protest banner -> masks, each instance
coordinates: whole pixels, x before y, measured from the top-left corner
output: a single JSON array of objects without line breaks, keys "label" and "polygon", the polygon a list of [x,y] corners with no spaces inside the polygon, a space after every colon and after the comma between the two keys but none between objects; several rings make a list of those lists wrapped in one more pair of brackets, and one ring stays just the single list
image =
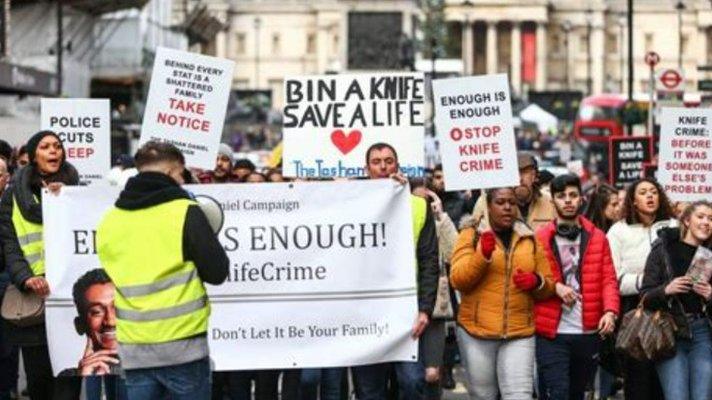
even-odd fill
[{"label": "protest banner", "polygon": [[661,114],[661,131],[657,178],[671,200],[689,202],[699,200],[709,200],[712,196],[712,137],[710,131],[710,125],[712,121],[712,110],[699,108],[663,108]]},{"label": "protest banner", "polygon": [[622,189],[627,185],[643,177],[644,171],[644,164],[651,162],[652,156],[652,137],[609,137],[609,182],[617,188]]},{"label": "protest banner", "polygon": [[110,101],[106,99],[67,99],[41,98],[41,129],[55,132],[62,140],[67,159],[78,171],[81,183],[87,185],[95,184],[102,181],[111,168],[111,138]]},{"label": "protest banner", "polygon": [[[417,312],[414,249],[408,189],[389,180],[284,184],[197,185],[187,187],[199,201],[217,203],[223,212],[223,224],[218,236],[230,259],[228,282],[220,286],[206,285],[212,304],[212,313],[208,332],[212,357],[218,370],[332,367],[417,359],[418,345],[409,336]],[[51,359],[55,373],[76,368],[79,360],[91,353],[92,333],[84,339],[73,324],[78,312],[72,299],[72,287],[79,277],[99,266],[94,247],[95,228],[104,212],[111,206],[118,191],[68,187],[57,196],[46,196],[44,202],[47,278],[52,289],[46,312]]]},{"label": "protest banner", "polygon": [[440,145],[446,190],[451,191],[511,186],[517,186],[519,182],[519,173],[517,161],[516,145],[512,121],[511,103],[508,80],[505,74],[445,79],[433,80],[433,90],[435,106],[435,123]]},{"label": "protest banner", "polygon": [[424,172],[424,139],[423,112],[424,96],[423,75],[419,73],[390,73],[386,74],[334,75],[291,77],[284,79],[285,103],[283,112],[283,170],[286,177],[352,177],[365,176],[366,152],[371,145],[381,142],[389,144],[396,150],[401,171],[408,176],[422,176]]},{"label": "protest banner", "polygon": [[169,142],[179,148],[185,157],[187,166],[213,170],[222,133],[229,94],[232,86],[234,62],[230,60],[217,58],[193,53],[158,47],[155,58],[141,131],[140,146],[151,140]]}]

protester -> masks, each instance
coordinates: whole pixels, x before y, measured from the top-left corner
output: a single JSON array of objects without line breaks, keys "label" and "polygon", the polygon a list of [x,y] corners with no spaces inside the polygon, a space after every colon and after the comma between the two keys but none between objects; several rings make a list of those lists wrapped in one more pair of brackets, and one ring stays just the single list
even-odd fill
[{"label": "protester", "polygon": [[[66,161],[66,153],[59,137],[52,131],[40,131],[30,138],[26,147],[30,163],[15,174],[12,185],[4,192],[0,206],[0,240],[5,259],[5,268],[10,274],[12,284],[24,292],[31,292],[45,299],[49,294],[50,288],[45,277],[42,204],[42,189],[46,188],[52,192],[58,192],[63,185],[77,185],[79,181],[78,173],[73,166]],[[31,400],[54,399],[75,399],[80,382],[75,378],[54,378],[49,357],[45,323],[25,327],[21,327],[6,323],[6,337],[9,343],[19,346],[21,350],[28,383],[28,389]]]},{"label": "protester", "polygon": [[198,177],[200,183],[225,183],[233,181],[232,172],[232,167],[234,159],[233,152],[229,145],[221,143],[218,149],[218,155],[217,153],[215,168],[211,171],[203,171]]},{"label": "protester", "polygon": [[712,245],[712,203],[705,201],[698,201],[688,206],[680,217],[680,228],[665,228],[660,231],[659,238],[653,245],[646,262],[641,292],[645,297],[645,306],[655,310],[662,309],[670,312],[674,317],[676,328],[675,355],[671,358],[659,361],[655,364],[666,400],[697,400],[712,399],[712,340],[710,330],[712,315],[712,287],[709,280],[699,280],[687,273],[698,248],[703,247],[709,249]]},{"label": "protester", "polygon": [[[621,297],[621,314],[636,308],[640,300],[639,296],[645,265],[652,243],[657,237],[657,230],[668,225],[671,214],[670,204],[666,195],[658,183],[654,179],[646,178],[635,182],[627,188],[623,209],[623,219],[612,226],[607,235],[609,241],[613,262],[618,278]],[[664,398],[653,363],[642,362],[626,356],[624,360],[624,390],[626,400],[655,400]]]},{"label": "protester", "polygon": [[280,182],[285,182],[285,178],[282,174],[282,170],[278,168],[270,168],[265,174],[267,181],[275,183]]},{"label": "protester", "polygon": [[442,207],[454,224],[458,226],[463,218],[468,217],[479,197],[479,191],[476,192],[476,196],[468,196],[462,192],[445,191],[445,185],[442,164],[437,164],[433,170],[432,174],[432,178],[430,182],[430,188],[438,197],[442,202]]},{"label": "protester", "polygon": [[595,186],[589,196],[585,214],[585,217],[595,225],[599,229],[607,233],[611,226],[620,219],[620,204],[623,200],[619,198],[618,191],[613,187],[606,184],[600,184]]},{"label": "protester", "polygon": [[[451,302],[449,286],[438,285],[435,309],[441,313],[434,312],[430,323],[423,334],[420,342],[422,362],[425,368],[425,400],[437,400],[441,398],[440,379],[445,350],[445,327],[446,321],[451,320],[453,316],[439,316],[449,309],[452,315],[454,307]],[[436,193],[428,189],[423,181],[411,180],[411,188],[413,195],[423,198],[427,201],[435,218],[436,232],[438,240],[440,276],[446,279],[448,275],[448,264],[457,237],[458,231],[447,213],[443,210],[443,203]]]},{"label": "protester", "polygon": [[8,165],[9,161],[5,159],[0,157],[0,195],[2,195],[10,180],[11,175],[9,169]]},{"label": "protester", "polygon": [[164,398],[193,400],[210,399],[210,368],[207,333],[210,306],[203,283],[220,284],[228,277],[229,260],[201,209],[182,188],[185,161],[181,152],[173,145],[150,141],[136,153],[136,165],[140,173],[128,181],[115,204],[104,216],[97,230],[97,252],[102,266],[116,286],[115,301],[120,358],[125,374],[128,397],[133,400]]},{"label": "protester", "polygon": [[[537,160],[531,154],[520,152],[518,155],[518,162],[520,177],[520,185],[515,190],[515,194],[517,202],[517,207],[515,207],[515,216],[521,218],[530,227],[535,230],[540,226],[547,223],[555,218],[555,214],[550,197],[541,191],[541,186],[538,181],[539,173]],[[485,216],[488,209],[484,196],[479,197],[472,214],[478,221],[484,214]],[[487,224],[487,218],[480,219]]]},{"label": "protester", "polygon": [[[586,210],[585,217],[591,221],[597,228],[607,233],[611,226],[621,219],[620,211],[623,198],[619,198],[619,191],[612,186],[602,183],[590,188]],[[599,382],[598,391],[600,398],[604,400],[614,395],[618,390],[622,388],[622,380],[617,380],[616,377],[620,372],[620,367],[619,358],[615,351],[615,336],[612,335],[605,338],[600,353],[600,365],[598,371]]]},{"label": "protester", "polygon": [[585,391],[592,385],[596,370],[600,342],[599,335],[603,337],[613,332],[619,311],[619,296],[615,270],[612,264],[608,242],[604,233],[579,213],[583,199],[579,177],[572,175],[561,175],[551,180],[550,189],[557,218],[536,230],[537,237],[543,246],[552,268],[552,274],[556,282],[557,297],[535,302],[536,352],[540,398],[554,400],[562,399],[583,400]]},{"label": "protester", "polygon": [[555,285],[545,252],[535,238],[534,233],[527,225],[516,219],[517,202],[514,189],[510,188],[489,189],[484,196],[488,210],[484,217],[489,221],[471,219],[460,233],[453,253],[450,277],[453,287],[461,292],[462,297],[458,315],[458,340],[463,362],[466,369],[470,396],[475,399],[496,400],[500,393],[503,400],[532,399],[533,386],[535,346],[532,310],[534,298],[543,299],[555,295]]},{"label": "protester", "polygon": [[244,182],[247,183],[263,183],[267,182],[267,181],[266,177],[262,174],[258,172],[252,172],[244,178]]},{"label": "protester", "polygon": [[22,145],[18,150],[15,163],[16,163],[16,167],[19,168],[23,167],[30,163],[30,157],[29,157],[27,145]]},{"label": "protester", "polygon": [[[4,332],[0,328],[0,400],[9,400],[11,397],[11,392],[16,390],[18,377],[18,352],[16,347],[9,343]],[[0,305],[8,285],[10,284],[10,276],[5,268],[4,255],[4,251],[0,247]],[[6,188],[10,178],[8,170],[8,160],[0,156],[0,197]]]},{"label": "protester", "polygon": [[10,146],[10,144],[4,140],[0,139],[0,160],[4,161],[7,169],[10,169],[12,160],[13,150],[12,146]]},{"label": "protester", "polygon": [[[435,301],[438,281],[438,246],[434,220],[431,212],[422,198],[411,196],[413,223],[416,248],[418,300],[418,314],[412,330],[412,339],[418,339],[429,324]],[[400,397],[405,400],[421,400],[424,395],[424,368],[422,362],[404,362],[384,363],[353,367],[352,371],[358,400],[386,400],[386,378],[389,367],[395,368]],[[395,178],[405,181],[399,174],[398,156],[394,148],[386,143],[377,143],[367,149],[365,170],[369,179]]]},{"label": "protester", "polygon": [[247,177],[249,175],[256,170],[256,166],[248,159],[239,159],[234,161],[232,172],[233,180],[239,182],[243,182]]}]

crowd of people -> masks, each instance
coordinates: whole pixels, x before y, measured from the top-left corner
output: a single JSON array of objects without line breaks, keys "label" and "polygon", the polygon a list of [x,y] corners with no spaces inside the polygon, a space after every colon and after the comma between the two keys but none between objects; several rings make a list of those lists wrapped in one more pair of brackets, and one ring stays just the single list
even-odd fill
[{"label": "crowd of people", "polygon": [[[226,280],[229,262],[207,219],[182,184],[263,183],[287,181],[278,167],[260,171],[248,159],[235,160],[231,146],[221,144],[213,171],[189,170],[179,150],[168,144],[149,142],[132,157],[122,157],[110,180],[124,190],[97,230],[97,249],[104,273],[92,272],[92,283],[116,285],[111,311],[79,318],[84,330],[100,325],[112,335],[98,337],[79,369],[93,375],[52,374],[44,322],[22,327],[4,321],[0,343],[0,400],[10,398],[17,385],[18,350],[22,355],[30,399],[78,399],[83,384],[88,399],[147,399],[273,399],[349,399],[353,392],[358,400],[405,399],[442,399],[444,389],[454,388],[453,367],[461,361],[472,400],[579,399],[594,391],[604,400],[622,383],[625,399],[712,400],[712,288],[709,282],[694,280],[686,273],[698,248],[712,246],[712,202],[672,203],[655,179],[640,179],[621,191],[604,183],[587,184],[571,173],[543,180],[536,157],[522,151],[518,156],[520,186],[461,192],[446,192],[441,166],[429,170],[426,177],[410,179],[418,294],[411,337],[419,340],[419,360],[335,368],[211,372],[206,332],[209,310],[205,284],[217,285]],[[68,161],[59,136],[42,130],[17,151],[0,142],[0,291],[9,286],[46,298],[51,289],[45,277],[42,232],[42,188],[56,194],[65,185],[78,185],[77,172]],[[616,350],[615,341],[623,315],[640,307],[668,312],[676,323],[674,353],[662,359],[641,360]],[[377,143],[366,151],[365,169],[368,179],[394,179],[405,185],[409,181],[399,173],[397,150],[385,143]],[[77,312],[82,316],[83,296],[90,286],[75,287]]]}]

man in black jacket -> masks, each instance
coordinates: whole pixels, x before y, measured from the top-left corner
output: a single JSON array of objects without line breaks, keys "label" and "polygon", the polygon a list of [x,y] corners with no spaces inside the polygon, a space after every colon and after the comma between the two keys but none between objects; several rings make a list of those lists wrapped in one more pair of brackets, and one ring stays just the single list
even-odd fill
[{"label": "man in black jacket", "polygon": [[168,397],[197,400],[210,400],[210,372],[207,331],[209,308],[204,283],[221,284],[228,276],[229,260],[202,210],[180,186],[184,181],[185,161],[179,150],[168,143],[148,142],[136,154],[136,164],[139,174],[128,181],[114,207],[106,213],[97,231],[97,252],[102,265],[116,287],[115,299],[119,352],[125,373],[128,398],[141,400]]},{"label": "man in black jacket", "polygon": [[[421,362],[394,362],[361,366],[352,368],[356,386],[357,397],[361,400],[386,400],[386,376],[390,367],[394,368],[397,378],[399,391],[401,399],[414,400],[424,399],[425,371]],[[439,274],[438,255],[438,242],[436,234],[435,223],[429,207],[425,207],[425,221],[419,233],[416,245],[418,301],[418,314],[412,330],[413,339],[419,338],[427,327],[434,307]],[[385,143],[378,143],[371,146],[366,153],[366,171],[370,179],[384,179],[393,178],[404,181],[404,178],[400,175],[397,154],[393,147]]]}]

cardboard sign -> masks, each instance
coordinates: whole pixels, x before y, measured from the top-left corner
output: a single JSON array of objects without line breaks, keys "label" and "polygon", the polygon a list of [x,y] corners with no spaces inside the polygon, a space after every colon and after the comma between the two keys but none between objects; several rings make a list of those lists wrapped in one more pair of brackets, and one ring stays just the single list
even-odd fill
[{"label": "cardboard sign", "polygon": [[228,98],[232,83],[234,63],[233,61],[159,47],[156,54],[141,132],[140,146],[151,140],[169,142],[178,147],[185,156],[187,166],[213,170],[222,133]]},{"label": "cardboard sign", "polygon": [[55,132],[62,140],[67,159],[78,171],[81,183],[85,185],[95,184],[102,181],[111,168],[111,150],[110,103],[108,99],[65,99],[41,98],[41,129]]},{"label": "cardboard sign", "polygon": [[709,200],[712,196],[712,135],[710,131],[712,122],[712,110],[700,108],[663,108],[661,115],[661,127],[660,148],[657,178],[671,200],[691,202],[698,200]]},{"label": "cardboard sign", "polygon": [[609,180],[611,184],[620,189],[642,177],[644,170],[644,163],[650,162],[652,158],[651,137],[611,137],[609,140]]},{"label": "cardboard sign", "polygon": [[293,77],[285,78],[284,87],[286,104],[283,111],[283,170],[286,177],[352,177],[365,176],[366,153],[370,146],[377,143],[386,143],[396,150],[401,171],[409,176],[422,176],[424,172],[424,129],[423,125],[424,83],[423,75],[419,73],[388,73],[390,74],[336,75]]},{"label": "cardboard sign", "polygon": [[436,130],[439,137],[446,190],[451,191],[511,186],[518,186],[519,176],[508,80],[505,74],[482,76],[434,80],[433,85]]}]

